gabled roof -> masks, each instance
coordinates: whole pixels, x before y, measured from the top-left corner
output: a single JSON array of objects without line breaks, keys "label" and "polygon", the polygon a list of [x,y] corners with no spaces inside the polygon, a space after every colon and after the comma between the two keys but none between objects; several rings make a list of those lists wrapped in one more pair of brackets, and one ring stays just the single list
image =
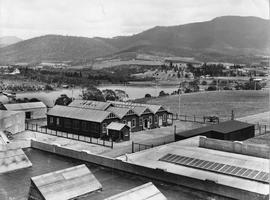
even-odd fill
[{"label": "gabled roof", "polygon": [[115,130],[120,131],[125,127],[130,128],[130,127],[123,123],[113,122],[111,122],[106,128],[111,130]]},{"label": "gabled roof", "polygon": [[38,176],[31,178],[32,181],[36,187],[39,192],[40,192],[44,199],[49,200],[65,200],[72,199],[79,196],[93,192],[102,188],[100,183],[86,166],[84,164],[78,166],[65,169]]},{"label": "gabled roof", "polygon": [[4,107],[8,110],[27,110],[31,109],[46,108],[46,105],[42,102],[29,102],[27,103],[20,103],[8,104],[4,104]]},{"label": "gabled roof", "polygon": [[60,117],[75,119],[83,120],[87,121],[98,122],[100,123],[106,119],[111,113],[111,112],[99,110],[92,109],[88,109],[73,107],[56,105],[50,110],[49,111],[47,114],[48,115]]},{"label": "gabled roof", "polygon": [[89,100],[75,100],[68,105],[68,106],[72,107],[76,107],[89,109],[104,110],[105,110],[112,104],[108,102],[95,101]]},{"label": "gabled roof", "polygon": [[121,119],[130,112],[133,112],[133,110],[128,108],[110,107],[105,111],[109,111],[113,113]]},{"label": "gabled roof", "polygon": [[105,199],[106,200],[167,200],[167,198],[150,182],[145,184],[134,188],[124,192],[118,194]]}]

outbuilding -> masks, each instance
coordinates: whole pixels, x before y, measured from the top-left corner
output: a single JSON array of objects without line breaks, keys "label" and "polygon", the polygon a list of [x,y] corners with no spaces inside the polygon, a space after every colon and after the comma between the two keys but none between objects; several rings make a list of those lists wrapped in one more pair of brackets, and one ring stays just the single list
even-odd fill
[{"label": "outbuilding", "polygon": [[23,111],[25,114],[25,119],[28,120],[45,119],[46,119],[46,115],[47,109],[46,105],[42,102],[29,102],[25,103],[18,103],[4,104],[1,109],[3,110],[14,111]]},{"label": "outbuilding", "polygon": [[176,141],[200,135],[216,139],[234,141],[242,141],[251,138],[255,136],[255,125],[235,120],[230,120],[228,121],[222,122],[218,124],[208,126],[190,130],[178,133],[175,134],[175,139]]},{"label": "outbuilding", "polygon": [[123,140],[124,141],[128,141],[130,138],[130,127],[128,125],[121,123],[115,122],[111,122],[107,127],[108,135],[112,140],[118,142]]},{"label": "outbuilding", "polygon": [[0,130],[7,131],[13,134],[15,134],[21,132],[25,130],[25,113],[20,111],[12,111],[0,110]]}]

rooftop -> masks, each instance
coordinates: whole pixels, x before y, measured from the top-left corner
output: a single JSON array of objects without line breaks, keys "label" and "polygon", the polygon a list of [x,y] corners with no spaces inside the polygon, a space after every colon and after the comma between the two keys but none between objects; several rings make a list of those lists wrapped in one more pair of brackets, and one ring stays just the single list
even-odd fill
[{"label": "rooftop", "polygon": [[91,109],[87,109],[74,107],[55,105],[47,114],[47,115],[56,116],[67,118],[83,120],[88,121],[99,122],[99,123],[106,119],[109,115],[111,112],[99,110]]},{"label": "rooftop", "polygon": [[89,109],[104,110],[105,110],[112,104],[108,102],[95,101],[87,100],[75,100],[68,105],[68,106],[73,107],[85,108]]},{"label": "rooftop", "polygon": [[[269,194],[269,185],[265,183],[258,181],[250,180],[243,178],[234,176],[227,174],[218,173],[213,171],[205,170],[178,164],[166,162],[159,160],[163,157],[169,154],[196,159],[203,160],[209,162],[226,165],[233,166],[240,168],[244,167],[251,170],[256,170],[260,172],[269,173],[269,163],[268,159],[261,158],[240,154],[219,151],[211,149],[203,148],[199,147],[199,137],[194,137],[192,138],[160,146],[143,151],[128,155],[128,162],[152,168],[158,168],[163,169],[169,172],[176,174],[201,180],[211,180],[219,184],[244,190],[265,195]],[[120,157],[121,160],[127,159],[123,157]]]},{"label": "rooftop", "polygon": [[225,134],[239,130],[244,129],[255,125],[251,124],[248,123],[235,120],[230,120],[228,121],[222,122],[218,124],[205,126],[206,127],[201,127],[199,128],[186,131],[177,133],[177,135],[180,135],[184,137],[190,137],[199,135],[210,131],[214,131],[219,132]]},{"label": "rooftop", "polygon": [[126,124],[114,122],[111,122],[107,127],[107,129],[121,131],[124,127],[128,127],[129,128]]},{"label": "rooftop", "polygon": [[31,179],[39,191],[42,195],[44,199],[49,200],[65,200],[70,199],[89,193],[93,192],[102,188],[101,184],[99,182],[87,167],[83,164],[81,165],[45,174],[31,178]]},{"label": "rooftop", "polygon": [[18,114],[23,112],[20,111],[12,111],[4,110],[0,110],[0,119],[2,119]]},{"label": "rooftop", "polygon": [[24,110],[33,109],[42,108],[46,108],[46,105],[42,102],[30,102],[26,103],[20,103],[4,104],[4,106],[5,106],[7,110]]},{"label": "rooftop", "polygon": [[145,184],[134,188],[129,190],[113,196],[105,199],[106,200],[146,200],[166,200],[167,198],[150,182]]}]

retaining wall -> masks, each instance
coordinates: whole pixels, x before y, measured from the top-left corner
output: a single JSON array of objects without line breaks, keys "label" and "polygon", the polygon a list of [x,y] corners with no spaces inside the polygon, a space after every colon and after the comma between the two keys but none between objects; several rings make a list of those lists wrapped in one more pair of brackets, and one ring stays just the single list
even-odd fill
[{"label": "retaining wall", "polygon": [[222,185],[211,181],[203,180],[196,179],[179,175],[165,171],[161,169],[156,169],[130,163],[125,162],[121,160],[107,157],[99,155],[92,154],[85,151],[78,151],[71,149],[65,148],[57,145],[53,145],[32,140],[31,143],[31,147],[35,148],[60,155],[69,157],[77,159],[91,163],[118,170],[146,177],[152,179],[161,181],[173,184],[180,185],[196,189],[205,191],[219,195],[228,197],[233,198],[246,200],[261,199],[268,199],[268,194],[267,196],[246,191]]},{"label": "retaining wall", "polygon": [[213,139],[204,137],[200,137],[199,140],[199,147],[203,147],[204,148],[217,150],[247,155],[264,158],[269,159],[270,152],[270,148],[268,146],[256,144],[247,144],[237,141],[231,142],[233,141],[228,141]]}]

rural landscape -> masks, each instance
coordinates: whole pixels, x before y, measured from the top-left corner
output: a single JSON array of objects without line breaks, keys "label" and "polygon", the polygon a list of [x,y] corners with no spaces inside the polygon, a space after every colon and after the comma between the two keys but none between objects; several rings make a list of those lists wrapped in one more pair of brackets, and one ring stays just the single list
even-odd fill
[{"label": "rural landscape", "polygon": [[0,200],[51,200],[55,199],[140,200],[190,200],[269,199],[270,103],[270,35],[269,2],[265,0],[251,0],[234,3],[230,0],[221,0],[220,4],[211,0],[185,2],[181,0],[168,2],[148,0],[144,2],[132,0],[128,2],[111,0],[103,1],[94,0],[77,3],[73,0],[56,2],[40,0],[30,3],[25,0],[0,0],[3,10],[3,22],[0,23],[0,60]]}]

